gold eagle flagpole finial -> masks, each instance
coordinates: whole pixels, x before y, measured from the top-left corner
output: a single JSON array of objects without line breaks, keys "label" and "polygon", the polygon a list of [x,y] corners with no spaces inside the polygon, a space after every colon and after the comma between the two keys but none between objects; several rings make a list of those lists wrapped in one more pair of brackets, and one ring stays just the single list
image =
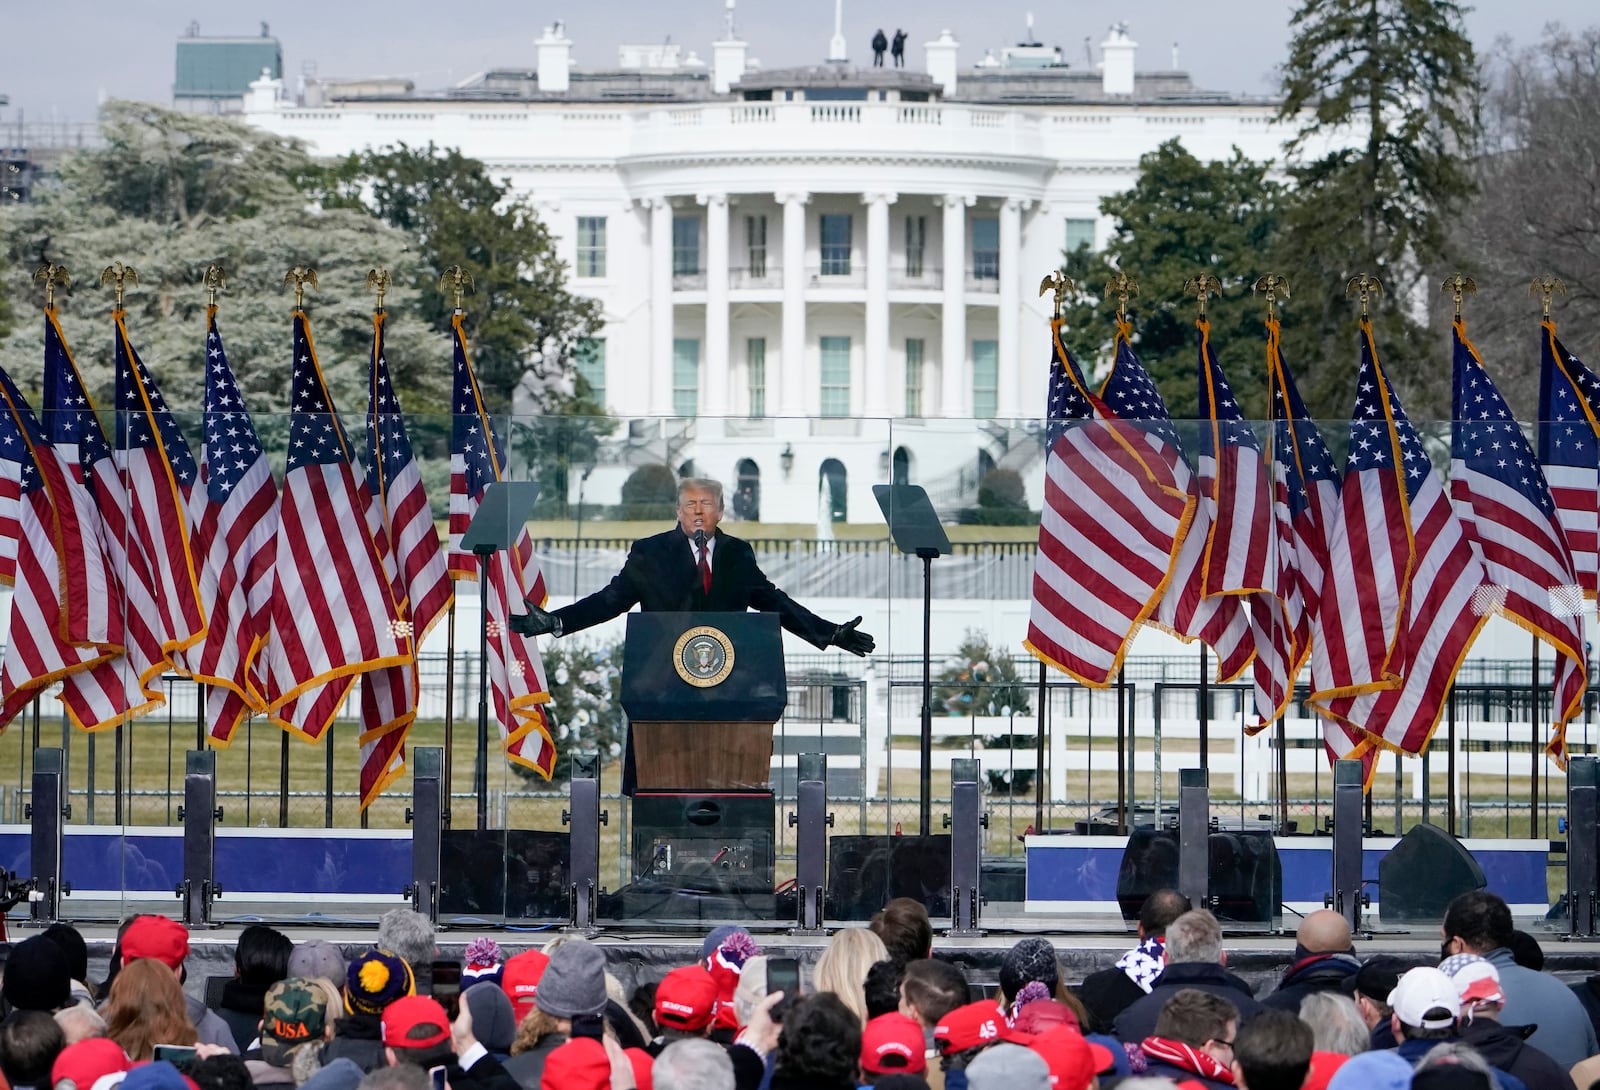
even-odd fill
[{"label": "gold eagle flagpole finial", "polygon": [[313,267],[300,265],[296,265],[285,273],[283,283],[285,287],[293,285],[295,292],[295,310],[303,310],[305,288],[308,283],[313,289],[319,288],[317,272]]},{"label": "gold eagle flagpole finial", "polygon": [[1038,294],[1042,296],[1049,292],[1053,292],[1053,319],[1062,319],[1066,296],[1075,289],[1076,285],[1074,280],[1059,269],[1051,272],[1042,279]]},{"label": "gold eagle flagpole finial", "polygon": [[1287,299],[1291,296],[1288,280],[1282,274],[1263,274],[1253,285],[1254,292],[1265,294],[1267,306],[1267,318],[1270,322],[1276,319],[1276,305],[1279,298]]},{"label": "gold eagle flagpole finial", "polygon": [[1550,318],[1553,297],[1556,293],[1567,294],[1566,286],[1563,280],[1552,275],[1547,275],[1534,278],[1530,285],[1529,292],[1530,296],[1540,296],[1542,303],[1542,317],[1547,320]]},{"label": "gold eagle flagpole finial", "polygon": [[54,309],[54,303],[56,286],[69,287],[71,283],[71,277],[67,268],[63,265],[46,262],[38,267],[33,275],[33,279],[45,283],[45,310]]},{"label": "gold eagle flagpole finial", "polygon": [[1125,272],[1118,270],[1105,287],[1104,298],[1109,300],[1114,297],[1118,300],[1116,316],[1119,324],[1126,323],[1126,309],[1129,298],[1138,296],[1140,292],[1139,284]]},{"label": "gold eagle flagpole finial", "polygon": [[138,284],[138,274],[133,266],[126,266],[119,260],[103,269],[100,278],[101,287],[109,285],[113,287],[114,295],[114,308],[118,311],[122,311],[125,291],[128,284]]},{"label": "gold eagle flagpole finial", "polygon": [[440,277],[438,284],[440,290],[452,296],[454,311],[458,314],[463,313],[463,298],[465,293],[474,290],[474,283],[471,275],[459,265],[453,265],[448,267]]},{"label": "gold eagle flagpole finial", "polygon": [[208,295],[208,309],[216,309],[218,294],[226,288],[226,274],[224,269],[218,264],[213,263],[208,266],[204,274],[203,283]]},{"label": "gold eagle flagpole finial", "polygon": [[1384,293],[1381,281],[1374,275],[1363,273],[1351,278],[1346,284],[1346,297],[1359,296],[1360,317],[1365,320],[1369,315],[1370,297]]},{"label": "gold eagle flagpole finial", "polygon": [[376,295],[375,312],[380,314],[384,312],[384,299],[391,283],[391,277],[389,271],[385,268],[376,268],[369,271],[366,277],[366,285],[368,289],[374,291]]},{"label": "gold eagle flagpole finial", "polygon": [[1441,287],[1441,293],[1450,293],[1453,299],[1454,313],[1454,319],[1459,322],[1462,317],[1462,305],[1465,294],[1476,294],[1477,288],[1474,278],[1458,273],[1445,279]]},{"label": "gold eagle flagpole finial", "polygon": [[1184,282],[1183,291],[1196,296],[1198,304],[1198,318],[1202,321],[1206,319],[1207,298],[1212,295],[1221,296],[1223,288],[1218,277],[1210,273],[1203,273]]}]

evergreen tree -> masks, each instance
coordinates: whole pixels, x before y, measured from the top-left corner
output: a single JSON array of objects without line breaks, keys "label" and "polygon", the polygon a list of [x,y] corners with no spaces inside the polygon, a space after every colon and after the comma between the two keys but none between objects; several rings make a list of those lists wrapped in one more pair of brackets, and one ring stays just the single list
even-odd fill
[{"label": "evergreen tree", "polygon": [[1265,271],[1262,255],[1273,245],[1280,225],[1284,188],[1270,178],[1270,165],[1247,160],[1238,150],[1227,160],[1202,163],[1174,138],[1141,158],[1138,179],[1130,191],[1103,199],[1100,212],[1118,220],[1105,254],[1091,254],[1087,247],[1066,256],[1065,268],[1078,284],[1079,294],[1067,311],[1066,343],[1086,369],[1109,364],[1117,301],[1102,297],[1114,268],[1127,271],[1141,285],[1141,294],[1129,304],[1137,349],[1174,417],[1193,417],[1197,411],[1196,302],[1181,291],[1186,280],[1208,271],[1222,282],[1222,296],[1207,303],[1213,344],[1247,414],[1259,417],[1265,413],[1263,304],[1252,296],[1251,284]]},{"label": "evergreen tree", "polygon": [[98,286],[100,270],[117,259],[137,269],[138,280],[125,297],[129,333],[174,410],[185,415],[195,440],[203,397],[206,267],[218,262],[227,272],[227,290],[220,301],[219,324],[240,383],[268,447],[282,444],[288,403],[292,296],[283,285],[285,271],[295,264],[313,265],[319,272],[319,288],[306,294],[318,351],[338,405],[357,435],[366,406],[372,299],[364,287],[368,269],[387,266],[397,279],[387,297],[386,344],[393,377],[407,412],[439,411],[449,402],[449,345],[415,317],[420,300],[403,277],[415,246],[407,234],[357,210],[311,208],[298,182],[313,171],[313,161],[298,144],[230,120],[114,101],[102,110],[103,147],[76,152],[62,162],[57,185],[39,188],[33,202],[0,210],[0,255],[4,261],[4,290],[17,314],[6,353],[18,381],[32,397],[38,390],[42,350],[41,293],[28,278],[45,260],[64,264],[73,276],[72,288],[56,296],[66,334],[98,404],[108,408],[112,386],[111,292]]},{"label": "evergreen tree", "polygon": [[513,196],[508,183],[491,177],[485,165],[454,150],[400,146],[351,155],[323,171],[311,184],[325,207],[361,208],[415,237],[423,259],[409,273],[421,299],[421,315],[437,329],[449,332],[452,303],[434,288],[443,269],[459,264],[472,278],[475,292],[465,302],[475,373],[494,411],[506,411],[520,385],[538,409],[546,413],[599,408],[572,404],[581,399],[574,381],[574,354],[581,339],[595,333],[602,323],[598,301],[573,295],[567,288],[567,267],[556,255],[553,236],[524,198]]},{"label": "evergreen tree", "polygon": [[1356,356],[1353,308],[1343,297],[1346,279],[1363,272],[1377,274],[1386,289],[1375,318],[1382,352],[1409,365],[1394,368],[1395,381],[1413,414],[1448,412],[1449,379],[1443,349],[1423,334],[1415,315],[1432,297],[1421,280],[1425,271],[1447,257],[1448,223],[1474,191],[1469,160],[1478,138],[1478,78],[1473,46],[1465,31],[1463,6],[1451,0],[1301,0],[1290,21],[1294,39],[1282,73],[1280,120],[1299,125],[1289,149],[1295,197],[1288,207],[1275,263],[1291,282],[1301,330],[1316,330],[1317,341],[1288,347],[1297,359],[1304,358],[1302,389],[1313,412],[1337,417],[1349,412]]}]

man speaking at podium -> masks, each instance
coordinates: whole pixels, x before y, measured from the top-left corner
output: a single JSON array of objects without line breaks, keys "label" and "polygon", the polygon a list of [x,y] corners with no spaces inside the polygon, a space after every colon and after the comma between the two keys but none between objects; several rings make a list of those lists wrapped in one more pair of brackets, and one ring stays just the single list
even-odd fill
[{"label": "man speaking at podium", "polygon": [[860,616],[842,625],[826,621],[797,604],[763,574],[748,543],[717,530],[724,511],[723,487],[717,480],[686,478],[678,483],[677,528],[634,542],[623,568],[606,587],[570,605],[549,613],[528,599],[526,614],[511,617],[512,630],[527,636],[572,634],[620,615],[638,603],[644,611],[757,611],[778,613],[782,626],[819,648],[835,646],[861,657],[874,651],[874,638],[859,630]]}]

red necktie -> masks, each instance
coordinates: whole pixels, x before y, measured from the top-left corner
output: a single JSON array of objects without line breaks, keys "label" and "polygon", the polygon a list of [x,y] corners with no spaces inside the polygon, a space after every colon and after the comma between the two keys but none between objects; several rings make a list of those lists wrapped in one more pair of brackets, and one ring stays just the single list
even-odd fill
[{"label": "red necktie", "polygon": [[701,577],[704,592],[709,595],[712,583],[711,570],[708,561],[708,546],[702,546],[699,551],[698,571]]}]

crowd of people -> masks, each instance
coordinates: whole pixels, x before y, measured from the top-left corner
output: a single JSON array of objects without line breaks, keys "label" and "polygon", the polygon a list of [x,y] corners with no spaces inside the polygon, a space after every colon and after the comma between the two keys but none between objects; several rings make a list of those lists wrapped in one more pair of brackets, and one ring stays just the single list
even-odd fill
[{"label": "crowd of people", "polygon": [[1291,966],[1264,995],[1228,969],[1219,921],[1172,890],[1161,890],[1141,906],[1136,944],[1108,967],[1070,985],[1049,940],[1023,937],[1003,955],[996,988],[970,979],[956,963],[935,956],[930,918],[916,900],[893,900],[866,926],[837,930],[803,983],[796,961],[767,956],[747,930],[724,926],[706,936],[696,959],[628,992],[609,970],[604,949],[578,936],[509,955],[493,938],[474,939],[460,963],[439,962],[434,928],[417,913],[397,909],[382,919],[376,944],[350,958],[328,941],[293,942],[268,926],[252,925],[238,936],[234,971],[209,1006],[184,990],[188,930],[165,916],[138,916],[123,924],[105,981],[89,983],[87,945],[72,927],[58,924],[2,952],[1,1090],[618,1090],[1160,1090],[1600,1090],[1600,974],[1571,987],[1542,970],[1543,954],[1492,892],[1457,897],[1443,919],[1438,964],[1413,965],[1389,956],[1358,957],[1345,919],[1325,910],[1303,917]]}]

